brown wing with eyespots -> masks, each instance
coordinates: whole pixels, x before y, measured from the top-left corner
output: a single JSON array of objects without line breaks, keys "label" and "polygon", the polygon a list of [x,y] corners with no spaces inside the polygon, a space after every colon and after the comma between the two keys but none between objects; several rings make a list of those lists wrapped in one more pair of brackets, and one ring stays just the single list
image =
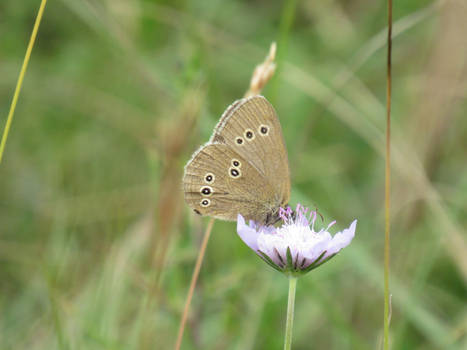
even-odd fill
[{"label": "brown wing with eyespots", "polygon": [[215,129],[211,141],[225,144],[229,146],[237,153],[248,161],[271,185],[279,205],[284,205],[288,203],[290,196],[290,174],[287,153],[280,123],[273,107],[263,96],[253,96],[253,97],[237,101],[227,109]]},{"label": "brown wing with eyespots", "polygon": [[270,211],[270,207],[274,205],[274,195],[273,188],[260,172],[240,155],[231,149],[227,144],[209,143],[196,152],[186,166],[183,181],[185,200],[192,209],[199,214],[212,216],[219,219],[228,220],[236,220],[239,212],[248,220],[263,222]]}]

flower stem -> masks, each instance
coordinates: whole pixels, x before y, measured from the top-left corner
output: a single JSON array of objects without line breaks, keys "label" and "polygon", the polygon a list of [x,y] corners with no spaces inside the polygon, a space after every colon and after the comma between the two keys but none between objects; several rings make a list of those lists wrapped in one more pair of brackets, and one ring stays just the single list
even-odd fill
[{"label": "flower stem", "polygon": [[287,313],[286,328],[284,346],[284,350],[291,350],[292,338],[293,325],[294,311],[295,297],[296,291],[297,277],[290,276],[289,279],[289,287],[288,302]]}]

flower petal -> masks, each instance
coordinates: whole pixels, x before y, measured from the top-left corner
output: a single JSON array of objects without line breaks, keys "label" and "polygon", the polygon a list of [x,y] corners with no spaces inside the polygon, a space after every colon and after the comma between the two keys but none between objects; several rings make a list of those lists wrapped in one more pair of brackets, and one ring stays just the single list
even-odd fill
[{"label": "flower petal", "polygon": [[284,244],[283,239],[279,235],[275,234],[268,234],[261,231],[258,237],[257,242],[259,249],[265,254],[270,257],[270,258],[277,266],[284,267],[286,260],[286,251],[287,247]]},{"label": "flower petal", "polygon": [[252,226],[254,225],[247,225],[242,215],[238,213],[237,222],[237,232],[239,236],[244,242],[246,244],[252,249],[255,251],[259,250],[258,249],[258,245],[257,241],[259,234],[259,232]]},{"label": "flower petal", "polygon": [[340,251],[343,248],[350,244],[350,243],[354,237],[356,228],[357,220],[354,220],[349,227],[350,228],[345,229],[341,232],[336,233],[329,244],[327,248],[327,252],[324,258],[325,258]]},{"label": "flower petal", "polygon": [[319,234],[316,234],[313,244],[310,248],[303,252],[303,255],[309,260],[309,264],[307,264],[307,266],[314,262],[322,253],[327,250],[332,241],[332,237],[330,233],[326,231],[323,232]]}]

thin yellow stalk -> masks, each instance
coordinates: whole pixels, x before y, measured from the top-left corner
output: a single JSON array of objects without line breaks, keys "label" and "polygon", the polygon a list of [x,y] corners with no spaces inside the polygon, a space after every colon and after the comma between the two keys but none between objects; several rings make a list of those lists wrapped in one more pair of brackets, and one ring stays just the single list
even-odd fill
[{"label": "thin yellow stalk", "polygon": [[11,104],[5,127],[2,137],[0,145],[0,163],[1,163],[7,139],[16,107],[19,96],[31,54],[35,41],[43,14],[47,0],[42,0],[39,9],[27,49],[20,72]]},{"label": "thin yellow stalk", "polygon": [[389,290],[389,279],[390,257],[390,147],[391,103],[391,61],[392,39],[392,0],[388,0],[388,34],[387,41],[388,45],[387,54],[387,95],[386,136],[385,174],[385,235],[384,258],[384,344],[383,349],[388,350],[389,348],[389,326],[390,316],[389,303],[390,299]]},{"label": "thin yellow stalk", "polygon": [[211,218],[207,226],[200,249],[192,276],[189,289],[184,308],[179,328],[175,349],[178,350],[180,349],[184,332],[185,325],[187,320],[189,310],[194,291],[196,285],[200,270],[204,257],[206,249],[212,229],[215,219]]}]

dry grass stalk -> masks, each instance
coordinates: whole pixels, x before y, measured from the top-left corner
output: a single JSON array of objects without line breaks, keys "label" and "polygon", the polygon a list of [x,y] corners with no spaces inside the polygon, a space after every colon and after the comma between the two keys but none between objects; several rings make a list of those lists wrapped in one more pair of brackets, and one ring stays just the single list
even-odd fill
[{"label": "dry grass stalk", "polygon": [[[151,236],[151,241],[149,245],[151,264],[155,272],[149,281],[148,296],[145,309],[147,314],[152,309],[166,261],[166,255],[177,224],[181,222],[180,218],[182,209],[183,201],[180,190],[181,184],[176,180],[182,178],[182,170],[179,166],[180,160],[186,153],[189,142],[190,136],[199,117],[200,110],[204,100],[204,96],[198,88],[184,97],[179,111],[175,113],[175,119],[171,118],[168,125],[159,124],[157,128],[158,132],[158,144],[163,157],[158,198],[155,211],[155,234]],[[141,344],[150,344],[153,338],[153,333],[143,331],[140,337]]]},{"label": "dry grass stalk", "polygon": [[[205,250],[209,239],[214,221],[211,217],[204,235],[202,245],[198,255],[196,263],[192,276],[188,293],[186,299],[175,346],[174,350],[179,350],[182,342],[185,326],[187,320],[191,302],[193,296],[201,266],[204,259]],[[276,52],[276,43],[272,42],[269,52],[264,62],[256,67],[254,71],[250,82],[250,86],[244,97],[254,96],[260,94],[262,90],[274,74],[276,66],[275,61],[274,63]]]},{"label": "dry grass stalk", "polygon": [[254,71],[250,82],[250,86],[244,97],[248,97],[260,94],[265,86],[275,73],[276,67],[275,59],[276,55],[276,51],[277,47],[275,42],[273,42],[270,47],[269,52],[263,63],[257,66]]}]

